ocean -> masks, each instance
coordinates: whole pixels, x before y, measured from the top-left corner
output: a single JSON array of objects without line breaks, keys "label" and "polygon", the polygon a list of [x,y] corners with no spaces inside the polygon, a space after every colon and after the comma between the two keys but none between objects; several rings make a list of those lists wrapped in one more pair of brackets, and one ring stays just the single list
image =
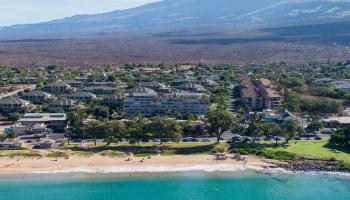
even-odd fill
[{"label": "ocean", "polygon": [[0,176],[0,200],[111,200],[138,200],[142,199],[147,200],[350,200],[350,178],[330,175],[308,175],[304,174],[288,175],[268,175],[260,173],[250,172],[226,172],[216,173],[194,172],[186,172],[182,173],[152,174],[135,174],[131,175],[127,174],[94,174],[74,173],[52,174],[39,174],[8,176]]}]

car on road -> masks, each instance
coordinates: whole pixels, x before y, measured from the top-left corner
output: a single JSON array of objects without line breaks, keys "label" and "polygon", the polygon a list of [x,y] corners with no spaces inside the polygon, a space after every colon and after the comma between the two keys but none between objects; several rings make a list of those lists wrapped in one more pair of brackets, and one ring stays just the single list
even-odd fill
[{"label": "car on road", "polygon": [[236,134],[232,137],[232,141],[235,142],[239,142],[243,140],[243,137],[240,135]]},{"label": "car on road", "polygon": [[191,137],[185,137],[187,138],[183,138],[182,141],[185,142],[199,142],[199,139]]},{"label": "car on road", "polygon": [[211,142],[213,140],[210,138],[204,138],[200,141],[205,142]]}]

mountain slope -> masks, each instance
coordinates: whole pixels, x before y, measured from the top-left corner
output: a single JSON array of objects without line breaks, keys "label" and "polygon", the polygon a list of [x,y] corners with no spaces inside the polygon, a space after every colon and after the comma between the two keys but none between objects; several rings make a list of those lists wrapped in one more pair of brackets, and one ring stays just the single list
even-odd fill
[{"label": "mountain slope", "polygon": [[273,27],[292,25],[302,25],[341,21],[350,19],[350,1],[346,0],[164,0],[159,2],[149,4],[135,8],[101,14],[89,15],[80,15],[44,23],[24,25],[19,25],[0,28],[0,36],[19,34],[25,35],[32,34],[52,34],[73,35],[74,33],[83,34],[90,34],[114,32],[129,30],[147,31],[148,30],[172,30],[194,28],[214,28],[255,29],[261,27]]}]

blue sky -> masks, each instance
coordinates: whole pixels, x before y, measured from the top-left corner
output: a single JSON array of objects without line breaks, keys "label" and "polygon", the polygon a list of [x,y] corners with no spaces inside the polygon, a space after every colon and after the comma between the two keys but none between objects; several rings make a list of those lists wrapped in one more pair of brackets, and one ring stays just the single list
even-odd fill
[{"label": "blue sky", "polygon": [[34,23],[52,20],[66,17],[78,14],[89,14],[106,12],[115,10],[120,9],[124,9],[139,6],[148,3],[157,1],[159,0],[0,0],[0,26],[6,26],[15,24]]}]

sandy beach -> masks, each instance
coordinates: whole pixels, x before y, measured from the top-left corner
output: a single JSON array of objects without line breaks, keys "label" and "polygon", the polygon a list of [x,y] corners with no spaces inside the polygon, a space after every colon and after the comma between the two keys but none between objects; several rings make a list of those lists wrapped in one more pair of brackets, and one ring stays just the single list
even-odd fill
[{"label": "sandy beach", "polygon": [[94,155],[90,157],[71,156],[68,158],[10,158],[4,157],[0,158],[0,174],[12,174],[35,173],[66,173],[70,172],[103,173],[121,173],[144,172],[158,172],[193,171],[235,171],[249,169],[263,169],[270,165],[263,161],[265,160],[263,158],[252,156],[245,156],[245,161],[237,161],[228,156],[227,159],[219,160],[213,155],[186,155],[164,156],[152,156],[151,158],[145,157],[132,157],[128,162],[128,158],[112,158],[98,155]]}]

